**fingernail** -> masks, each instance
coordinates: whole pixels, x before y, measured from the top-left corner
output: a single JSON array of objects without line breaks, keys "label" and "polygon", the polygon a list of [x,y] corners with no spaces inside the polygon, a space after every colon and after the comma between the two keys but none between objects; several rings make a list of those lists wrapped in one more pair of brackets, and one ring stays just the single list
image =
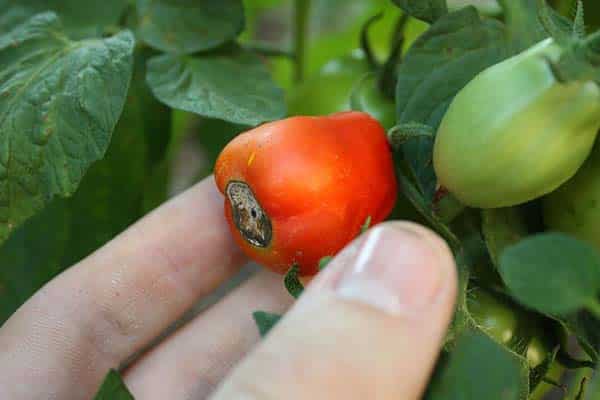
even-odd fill
[{"label": "fingernail", "polygon": [[371,230],[361,244],[355,259],[342,274],[335,291],[342,298],[367,304],[392,314],[409,314],[427,308],[436,298],[443,286],[444,278],[444,268],[442,259],[439,255],[441,250],[418,230],[404,224],[386,224]]}]

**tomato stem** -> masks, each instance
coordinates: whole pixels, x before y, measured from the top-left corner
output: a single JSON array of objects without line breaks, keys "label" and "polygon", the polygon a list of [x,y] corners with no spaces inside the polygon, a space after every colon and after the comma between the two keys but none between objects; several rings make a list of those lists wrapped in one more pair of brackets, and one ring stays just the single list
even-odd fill
[{"label": "tomato stem", "polygon": [[299,82],[303,80],[304,75],[306,52],[306,46],[308,31],[308,22],[310,11],[310,0],[295,0],[294,5],[294,20],[293,39],[294,43],[295,65],[294,78],[295,82]]},{"label": "tomato stem", "polygon": [[368,37],[369,31],[372,25],[383,17],[383,12],[379,12],[368,19],[363,26],[361,30],[360,37],[361,48],[365,54],[366,59],[369,66],[372,70],[377,70],[379,67],[378,62],[375,56],[371,45]]}]

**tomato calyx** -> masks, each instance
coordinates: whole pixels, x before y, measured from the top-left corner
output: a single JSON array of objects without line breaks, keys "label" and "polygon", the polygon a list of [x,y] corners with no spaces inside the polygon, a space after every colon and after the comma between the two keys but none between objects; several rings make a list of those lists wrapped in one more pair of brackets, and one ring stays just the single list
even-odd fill
[{"label": "tomato calyx", "polygon": [[272,239],[272,225],[270,219],[259,203],[250,187],[245,182],[232,180],[227,184],[226,191],[226,196],[230,204],[234,223],[243,238],[249,243],[255,246],[263,248],[268,247]]},{"label": "tomato calyx", "polygon": [[304,290],[304,286],[300,280],[299,273],[299,266],[295,263],[288,271],[284,277],[284,285],[290,295],[297,299],[301,295]]}]

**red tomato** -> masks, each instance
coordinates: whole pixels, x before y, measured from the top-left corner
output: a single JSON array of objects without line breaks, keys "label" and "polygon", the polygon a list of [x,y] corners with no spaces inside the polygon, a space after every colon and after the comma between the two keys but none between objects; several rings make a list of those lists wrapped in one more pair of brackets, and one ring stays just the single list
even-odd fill
[{"label": "red tomato", "polygon": [[352,111],[317,117],[298,116],[264,124],[239,135],[224,148],[216,163],[215,177],[218,188],[225,196],[225,214],[236,242],[250,258],[280,273],[284,273],[294,264],[298,265],[302,276],[317,274],[319,261],[323,256],[335,254],[360,233],[361,227],[370,216],[372,225],[381,222],[390,214],[397,196],[397,186],[391,152],[384,129],[377,121],[365,113]]}]

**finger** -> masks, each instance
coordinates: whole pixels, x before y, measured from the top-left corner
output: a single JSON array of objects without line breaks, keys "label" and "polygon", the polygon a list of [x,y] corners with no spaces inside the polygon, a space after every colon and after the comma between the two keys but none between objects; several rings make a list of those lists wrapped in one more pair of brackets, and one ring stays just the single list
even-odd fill
[{"label": "finger", "polygon": [[213,399],[251,398],[256,399],[417,399],[422,393],[439,351],[455,303],[456,279],[453,259],[445,243],[430,231],[409,223],[391,223],[376,227],[345,251],[312,283],[307,291],[267,338],[232,374],[218,390]]},{"label": "finger", "polygon": [[290,305],[293,299],[286,291],[282,283],[282,277],[267,271],[260,271],[237,289],[173,335],[134,365],[125,375],[127,384],[136,398],[148,400],[157,399],[199,399],[207,396],[230,370],[259,339],[258,331],[252,318],[252,312],[259,310],[281,313]]},{"label": "finger", "polygon": [[[0,330],[0,370],[5,371],[0,376],[0,388],[13,388],[13,394],[1,398],[21,399],[54,398],[66,399],[90,398],[106,372],[146,345],[203,295],[211,291],[240,267],[244,259],[232,240],[223,215],[223,201],[210,177],[161,207],[131,227],[105,246],[49,283],[16,312]],[[31,382],[45,383],[31,386]]]}]

